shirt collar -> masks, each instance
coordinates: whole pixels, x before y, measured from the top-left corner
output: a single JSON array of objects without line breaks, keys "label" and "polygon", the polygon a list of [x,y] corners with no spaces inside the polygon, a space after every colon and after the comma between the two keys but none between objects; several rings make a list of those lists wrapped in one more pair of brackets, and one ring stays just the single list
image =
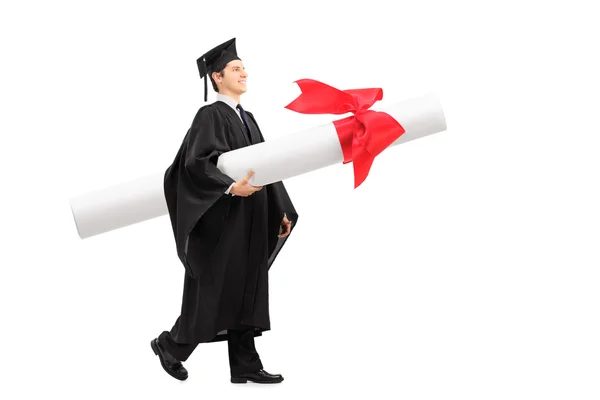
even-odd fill
[{"label": "shirt collar", "polygon": [[236,108],[238,104],[235,100],[228,96],[223,94],[217,93],[216,98],[217,101],[221,101],[229,105],[235,111],[237,111],[237,108]]}]

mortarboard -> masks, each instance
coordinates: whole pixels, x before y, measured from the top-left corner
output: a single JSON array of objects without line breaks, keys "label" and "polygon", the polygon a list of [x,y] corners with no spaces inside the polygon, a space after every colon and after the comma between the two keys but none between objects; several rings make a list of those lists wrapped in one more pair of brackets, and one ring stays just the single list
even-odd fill
[{"label": "mortarboard", "polygon": [[232,38],[207,52],[199,58],[197,59],[197,63],[201,78],[204,78],[204,101],[207,101],[207,82],[211,73],[222,70],[229,62],[236,59],[241,60],[237,55],[235,43],[236,38]]}]

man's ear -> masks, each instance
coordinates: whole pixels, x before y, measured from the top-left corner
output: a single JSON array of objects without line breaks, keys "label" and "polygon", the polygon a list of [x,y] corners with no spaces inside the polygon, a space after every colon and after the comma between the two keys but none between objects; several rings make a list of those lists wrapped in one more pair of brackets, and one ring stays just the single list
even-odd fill
[{"label": "man's ear", "polygon": [[216,82],[214,83],[219,83],[221,78],[221,75],[217,72],[213,72],[211,75],[212,79]]}]

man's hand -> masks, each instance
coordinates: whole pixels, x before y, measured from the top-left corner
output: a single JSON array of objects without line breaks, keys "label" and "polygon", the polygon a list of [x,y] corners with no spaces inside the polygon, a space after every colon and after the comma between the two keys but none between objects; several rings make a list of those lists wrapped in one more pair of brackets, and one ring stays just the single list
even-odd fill
[{"label": "man's hand", "polygon": [[283,232],[277,236],[280,238],[286,237],[291,231],[291,224],[292,222],[288,220],[286,216],[285,215],[281,223],[281,226],[283,230]]},{"label": "man's hand", "polygon": [[243,178],[239,181],[235,182],[230,191],[233,194],[237,196],[247,197],[257,191],[261,190],[264,186],[254,186],[249,184],[249,180],[254,174],[254,170],[251,170],[247,176]]}]

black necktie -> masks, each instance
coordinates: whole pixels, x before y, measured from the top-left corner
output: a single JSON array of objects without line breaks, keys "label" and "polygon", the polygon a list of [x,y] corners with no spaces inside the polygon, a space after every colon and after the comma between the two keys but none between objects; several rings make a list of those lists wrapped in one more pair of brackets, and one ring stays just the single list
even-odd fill
[{"label": "black necktie", "polygon": [[246,128],[247,133],[250,141],[252,144],[252,139],[250,127],[247,115],[240,103],[235,107],[240,111],[240,115]]}]

